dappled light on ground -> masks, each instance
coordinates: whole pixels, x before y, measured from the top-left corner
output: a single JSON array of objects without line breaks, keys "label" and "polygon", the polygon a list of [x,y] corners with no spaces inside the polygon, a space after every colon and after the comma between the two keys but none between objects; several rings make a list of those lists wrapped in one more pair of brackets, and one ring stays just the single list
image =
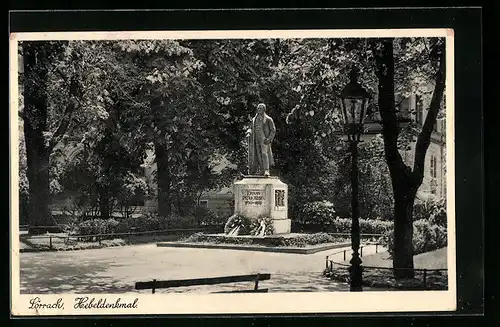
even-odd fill
[{"label": "dappled light on ground", "polygon": [[[325,263],[325,256],[333,252],[331,250],[308,255],[213,249],[167,248],[160,248],[153,244],[111,248],[61,252],[21,253],[21,293],[110,293],[139,292],[134,289],[135,282],[141,281],[213,277],[257,273],[271,273],[271,280],[261,282],[258,288],[268,288],[270,292],[303,292],[348,291],[348,285],[328,280],[322,276]],[[206,293],[253,288],[253,283],[232,284],[175,288],[164,290],[158,290],[157,293],[176,292],[202,292]],[[366,254],[371,250],[367,249]]]}]

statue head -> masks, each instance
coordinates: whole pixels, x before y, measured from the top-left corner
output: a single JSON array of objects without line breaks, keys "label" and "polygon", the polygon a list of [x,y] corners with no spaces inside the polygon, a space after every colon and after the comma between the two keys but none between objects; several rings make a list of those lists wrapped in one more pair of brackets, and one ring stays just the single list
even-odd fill
[{"label": "statue head", "polygon": [[263,103],[259,103],[257,107],[257,114],[261,115],[265,113],[266,109],[266,105]]}]

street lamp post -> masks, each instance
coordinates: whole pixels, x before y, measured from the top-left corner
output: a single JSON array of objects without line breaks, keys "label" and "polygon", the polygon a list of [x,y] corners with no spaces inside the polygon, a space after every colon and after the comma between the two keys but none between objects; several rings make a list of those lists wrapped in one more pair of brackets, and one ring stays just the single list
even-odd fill
[{"label": "street lamp post", "polygon": [[357,69],[353,67],[350,74],[350,82],[345,86],[340,95],[342,114],[345,127],[345,133],[350,146],[352,160],[351,175],[351,181],[352,199],[351,204],[352,214],[351,237],[351,244],[353,252],[350,262],[351,266],[349,267],[350,279],[350,291],[362,291],[362,261],[359,254],[360,242],[359,210],[358,197],[358,169],[357,165],[358,155],[358,145],[363,129],[364,118],[366,117],[367,106],[370,95],[357,81],[358,74]]}]

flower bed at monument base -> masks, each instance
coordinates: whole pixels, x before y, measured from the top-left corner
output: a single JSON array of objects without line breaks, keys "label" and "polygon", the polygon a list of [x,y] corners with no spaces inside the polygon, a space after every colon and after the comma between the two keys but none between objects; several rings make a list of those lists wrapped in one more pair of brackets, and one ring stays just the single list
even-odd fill
[{"label": "flower bed at monument base", "polygon": [[249,245],[254,245],[272,247],[294,247],[301,248],[320,244],[335,243],[344,243],[349,242],[349,238],[340,236],[332,235],[326,233],[304,234],[292,234],[263,236],[265,237],[242,235],[244,236],[230,236],[222,234],[214,234],[196,233],[182,240],[179,242],[188,243],[224,244]]}]

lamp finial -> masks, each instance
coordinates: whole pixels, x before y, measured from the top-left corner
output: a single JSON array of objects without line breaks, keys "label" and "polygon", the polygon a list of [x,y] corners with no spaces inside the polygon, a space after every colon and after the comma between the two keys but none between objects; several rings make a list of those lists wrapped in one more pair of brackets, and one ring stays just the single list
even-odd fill
[{"label": "lamp finial", "polygon": [[350,77],[350,81],[353,82],[357,82],[357,80],[359,73],[359,69],[354,65],[351,66]]}]

